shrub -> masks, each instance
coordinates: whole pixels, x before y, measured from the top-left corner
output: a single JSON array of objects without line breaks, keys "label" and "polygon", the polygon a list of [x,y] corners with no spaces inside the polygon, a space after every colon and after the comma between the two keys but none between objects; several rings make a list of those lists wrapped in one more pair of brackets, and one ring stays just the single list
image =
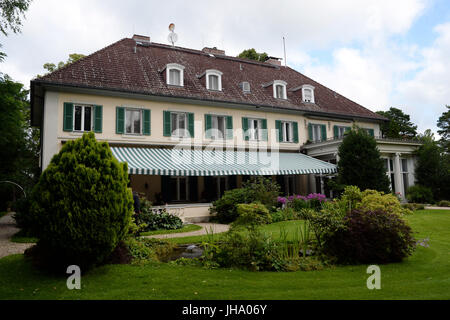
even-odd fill
[{"label": "shrub", "polygon": [[420,210],[424,210],[425,208],[426,207],[422,204],[412,203],[406,203],[401,205],[403,206],[401,207],[408,209],[412,211]]},{"label": "shrub", "polygon": [[336,258],[339,263],[361,263],[365,264],[374,263],[381,263],[398,262],[412,253],[415,247],[415,241],[412,235],[412,230],[404,220],[396,214],[380,210],[372,211],[367,211],[353,210],[343,218],[343,225],[323,235],[325,244],[322,248],[325,253]]},{"label": "shrub", "polygon": [[171,230],[178,229],[182,228],[183,224],[182,220],[177,216],[166,211],[166,209],[159,209],[158,212],[154,212],[151,208],[143,208],[140,213],[134,214],[134,218],[138,226],[145,225],[145,227],[140,231],[143,232],[157,230],[162,229],[167,230]]},{"label": "shrub", "polygon": [[244,203],[252,203],[251,199],[246,189],[240,188],[226,191],[222,197],[212,203],[211,213],[217,213],[216,218],[220,223],[228,223],[232,222],[237,219],[238,215],[237,210],[237,205]]},{"label": "shrub", "polygon": [[133,210],[133,202],[131,190],[127,188],[128,180],[127,165],[119,163],[113,156],[106,142],[100,143],[95,140],[94,132],[84,134],[79,140],[65,142],[60,152],[53,157],[48,167],[42,174],[38,183],[33,190],[31,202],[30,214],[34,215],[33,219],[39,240],[37,246],[52,257],[54,266],[65,272],[65,268],[70,264],[76,264],[84,269],[103,262],[127,234]]},{"label": "shrub", "polygon": [[379,210],[400,215],[405,215],[412,214],[411,210],[402,207],[400,202],[396,196],[392,194],[384,194],[374,190],[365,190],[362,194],[362,198],[360,202],[356,204],[356,209],[363,211],[375,211]]},{"label": "shrub", "polygon": [[239,225],[250,225],[250,226],[254,225],[267,224],[272,222],[272,218],[268,209],[262,204],[258,202],[255,202],[250,204],[238,204],[237,208],[238,216],[234,224]]},{"label": "shrub", "polygon": [[280,192],[280,186],[276,182],[269,178],[258,176],[243,183],[243,187],[247,192],[249,196],[249,199],[252,199],[251,202],[260,202],[264,205],[270,210],[277,205],[277,198]]},{"label": "shrub", "polygon": [[203,257],[203,264],[210,266],[227,267],[235,267],[255,271],[261,271],[265,270],[270,271],[278,268],[282,268],[283,263],[280,257],[280,252],[276,244],[269,235],[262,233],[257,229],[253,228],[246,232],[241,232],[234,230],[228,231],[218,244],[204,244],[205,251]]},{"label": "shrub", "polygon": [[406,197],[409,202],[420,203],[432,203],[433,201],[433,194],[431,189],[427,187],[423,186],[417,184],[412,186],[407,189]]},{"label": "shrub", "polygon": [[440,207],[450,207],[450,201],[446,200],[442,200],[440,201],[439,201],[437,205]]},{"label": "shrub", "polygon": [[36,235],[37,231],[35,230],[36,226],[35,216],[30,211],[31,203],[30,198],[25,198],[25,197],[18,200],[16,204],[16,213],[12,216],[15,220],[17,225],[21,230],[21,234],[25,237],[31,237]]},{"label": "shrub", "polygon": [[296,212],[293,208],[285,208],[283,209],[278,209],[275,211],[271,213],[272,221],[273,223],[283,221],[293,220],[300,219],[299,214],[300,213]]}]

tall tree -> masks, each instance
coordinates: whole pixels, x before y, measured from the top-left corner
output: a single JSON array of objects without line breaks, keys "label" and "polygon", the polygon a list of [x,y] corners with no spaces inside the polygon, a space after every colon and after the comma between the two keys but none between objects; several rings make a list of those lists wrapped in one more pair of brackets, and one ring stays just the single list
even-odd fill
[{"label": "tall tree", "polygon": [[[32,0],[0,0],[0,31],[3,35],[7,36],[9,31],[16,33],[20,32],[22,24],[21,20],[24,16],[25,12],[27,11]],[[6,56],[5,52],[0,52],[0,62],[3,61]],[[2,47],[0,43],[0,48]]]},{"label": "tall tree", "polygon": [[[69,57],[66,62],[60,61],[57,65],[53,63],[45,63],[42,67],[48,71],[47,74],[55,71],[65,66],[75,62],[79,60],[84,57],[85,57],[85,55],[76,53],[69,54]],[[37,76],[40,77],[40,75]]]},{"label": "tall tree", "polygon": [[[39,172],[38,154],[39,150],[39,130],[30,127],[29,117],[30,107],[28,99],[28,91],[24,89],[22,84],[14,81],[6,75],[0,74],[0,114],[2,114],[2,124],[0,127],[0,181],[12,181],[29,190],[37,179]],[[10,185],[1,182],[0,191],[1,209],[5,209],[7,201],[13,201],[16,189]]]},{"label": "tall tree", "polygon": [[242,51],[238,56],[240,58],[244,58],[258,61],[263,62],[268,58],[268,54],[265,52],[261,53],[255,52],[257,51],[253,48]]},{"label": "tall tree", "polygon": [[338,183],[342,185],[353,185],[358,186],[361,190],[370,189],[386,192],[390,192],[389,184],[389,180],[386,174],[386,170],[384,165],[384,161],[381,157],[375,139],[362,129],[355,127],[345,136],[339,148],[338,153],[339,157],[338,168]]},{"label": "tall tree", "polygon": [[441,129],[437,131],[438,133],[441,137],[440,143],[446,152],[450,154],[450,105],[446,105],[447,111],[443,113],[440,117],[437,122],[437,127]]},{"label": "tall tree", "polygon": [[410,139],[416,137],[417,133],[417,126],[413,124],[410,120],[410,116],[406,114],[401,110],[396,108],[391,107],[388,111],[378,111],[375,113],[382,115],[390,120],[386,123],[381,124],[381,130],[384,137],[389,138],[398,138],[396,139],[404,138],[408,138]]}]

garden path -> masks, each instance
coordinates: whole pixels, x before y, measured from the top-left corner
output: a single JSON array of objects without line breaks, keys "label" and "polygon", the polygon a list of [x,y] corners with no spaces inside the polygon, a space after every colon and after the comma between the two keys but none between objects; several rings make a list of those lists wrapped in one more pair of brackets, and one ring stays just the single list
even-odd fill
[{"label": "garden path", "polygon": [[15,221],[12,216],[13,214],[11,212],[0,218],[0,258],[10,255],[15,254],[20,254],[24,252],[28,248],[35,244],[29,243],[15,243],[10,241],[10,238],[20,230],[16,226]]},{"label": "garden path", "polygon": [[198,225],[202,227],[202,229],[194,231],[181,233],[161,234],[160,235],[144,236],[147,238],[159,238],[157,239],[174,238],[192,236],[205,235],[210,232],[211,228],[214,234],[215,234],[228,231],[230,226],[225,224],[207,223],[196,223],[194,224]]}]

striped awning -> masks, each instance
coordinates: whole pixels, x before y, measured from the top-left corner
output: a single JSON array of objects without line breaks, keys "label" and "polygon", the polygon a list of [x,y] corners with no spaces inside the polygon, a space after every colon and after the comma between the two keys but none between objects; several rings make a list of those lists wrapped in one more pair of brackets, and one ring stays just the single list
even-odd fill
[{"label": "striped awning", "polygon": [[255,151],[239,151],[197,150],[173,148],[174,149],[148,148],[117,147],[111,147],[113,155],[121,162],[127,162],[129,174],[183,176],[216,176],[239,175],[281,175],[304,174],[330,174],[337,171],[335,165],[308,156],[300,153],[259,152]]}]

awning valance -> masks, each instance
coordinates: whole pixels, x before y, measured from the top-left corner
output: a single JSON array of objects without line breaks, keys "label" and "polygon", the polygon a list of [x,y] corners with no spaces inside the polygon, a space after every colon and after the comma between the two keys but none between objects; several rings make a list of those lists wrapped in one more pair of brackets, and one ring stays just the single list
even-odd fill
[{"label": "awning valance", "polygon": [[206,150],[148,148],[118,147],[111,147],[112,153],[119,161],[128,163],[129,174],[183,176],[216,176],[239,175],[281,175],[304,174],[328,174],[336,172],[336,166],[300,153],[263,152],[251,151],[228,151]]}]

